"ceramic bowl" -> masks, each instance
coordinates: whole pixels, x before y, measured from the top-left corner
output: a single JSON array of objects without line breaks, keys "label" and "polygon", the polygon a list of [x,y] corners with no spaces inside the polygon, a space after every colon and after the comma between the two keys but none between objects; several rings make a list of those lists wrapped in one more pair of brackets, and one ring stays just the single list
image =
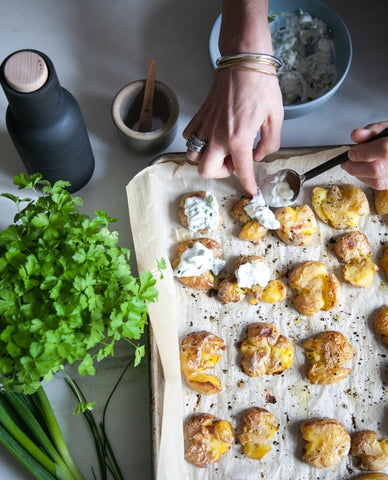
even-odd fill
[{"label": "ceramic bowl", "polygon": [[[334,45],[334,60],[336,67],[336,79],[329,91],[319,97],[307,102],[293,105],[284,105],[284,117],[286,120],[301,116],[311,112],[325,103],[335,94],[344,81],[349,71],[352,59],[352,43],[349,31],[342,17],[330,6],[320,0],[269,0],[269,15],[275,14],[280,12],[295,13],[301,9],[324,21],[332,31],[332,38]],[[209,48],[210,58],[214,67],[216,66],[216,60],[220,55],[218,48],[218,43],[221,21],[221,13],[216,20],[212,28],[209,41]],[[281,27],[280,22],[271,22],[271,34],[275,33],[276,29]]]},{"label": "ceramic bowl", "polygon": [[174,92],[166,85],[159,81],[155,81],[155,86],[153,108],[153,121],[152,130],[147,132],[141,132],[137,129],[137,125],[140,115],[144,95],[146,80],[142,79],[130,83],[124,86],[116,95],[113,100],[111,110],[113,122],[117,129],[119,136],[125,145],[132,150],[139,153],[150,154],[154,154],[159,153],[170,145],[175,137],[177,130],[177,121],[179,113],[179,106],[177,98]]}]

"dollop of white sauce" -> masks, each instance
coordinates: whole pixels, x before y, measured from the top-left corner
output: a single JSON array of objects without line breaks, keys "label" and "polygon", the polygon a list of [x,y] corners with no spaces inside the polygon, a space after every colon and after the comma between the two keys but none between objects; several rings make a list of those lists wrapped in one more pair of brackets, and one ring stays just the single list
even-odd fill
[{"label": "dollop of white sauce", "polygon": [[287,202],[293,199],[295,194],[286,181],[279,181],[275,179],[273,183],[274,185],[271,191],[270,204],[274,207],[280,207],[285,205],[285,201]]},{"label": "dollop of white sauce", "polygon": [[206,191],[205,197],[196,197],[198,196],[188,197],[185,201],[184,210],[188,223],[188,227],[190,230],[195,232],[207,228],[214,230],[218,228],[220,221],[219,206],[216,197],[212,194]]},{"label": "dollop of white sauce", "polygon": [[254,196],[248,204],[244,208],[245,212],[247,213],[250,218],[258,220],[263,227],[267,229],[276,229],[280,228],[280,224],[276,218],[274,214],[267,206],[263,196],[259,190],[258,195]]},{"label": "dollop of white sauce", "polygon": [[185,250],[181,255],[180,262],[173,272],[174,276],[181,277],[194,277],[199,276],[209,270],[210,270],[217,276],[225,265],[225,261],[220,258],[215,258],[212,250],[207,248],[200,242],[195,242],[192,247]]},{"label": "dollop of white sauce", "polygon": [[235,271],[235,275],[237,280],[238,286],[241,288],[250,288],[254,285],[258,285],[264,288],[268,283],[270,279],[270,270],[268,266],[263,262],[258,260],[254,260],[251,262],[247,262],[242,265]]}]

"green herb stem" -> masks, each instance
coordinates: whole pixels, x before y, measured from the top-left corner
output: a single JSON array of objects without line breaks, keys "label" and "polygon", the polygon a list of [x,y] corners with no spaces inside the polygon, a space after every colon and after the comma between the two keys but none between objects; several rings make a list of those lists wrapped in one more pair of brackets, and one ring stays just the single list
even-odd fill
[{"label": "green herb stem", "polygon": [[70,453],[63,437],[57,421],[43,387],[41,387],[32,395],[36,400],[45,422],[55,445],[69,470],[72,474],[75,480],[85,480],[75,463]]},{"label": "green herb stem", "polygon": [[125,480],[122,474],[110,442],[106,434],[105,429],[101,422],[100,427],[102,432],[103,440],[105,448],[105,453],[108,464],[109,469],[115,480]]},{"label": "green herb stem", "polygon": [[47,466],[50,466],[50,469],[45,468],[45,466],[27,452],[13,436],[0,424],[0,443],[37,479],[42,480],[56,480],[57,478],[54,474],[50,473],[51,469],[55,474],[55,465],[47,459]]},{"label": "green herb stem", "polygon": [[13,420],[2,402],[0,404],[0,421],[3,426],[8,432],[19,444],[21,448],[28,452],[30,456],[31,456],[53,475],[56,475],[56,467],[55,463],[51,460],[49,456],[42,451],[18,426]]},{"label": "green herb stem", "polygon": [[46,452],[55,463],[60,464],[61,462],[61,458],[58,452],[38,421],[32,413],[27,401],[22,399],[23,397],[11,392],[4,391],[1,395],[7,400],[27,428],[28,430],[24,429],[25,432],[31,432],[31,436]]},{"label": "green herb stem", "polygon": [[[95,449],[99,466],[101,480],[107,480],[107,466],[105,460],[105,451],[104,444],[101,440],[99,433],[98,428],[93,415],[88,409],[82,411],[83,414],[87,422],[94,441]],[[86,399],[82,392],[75,381],[73,380],[65,373],[66,377],[65,380],[68,385],[80,404],[86,402]],[[95,477],[94,471],[93,473],[94,477]]]}]

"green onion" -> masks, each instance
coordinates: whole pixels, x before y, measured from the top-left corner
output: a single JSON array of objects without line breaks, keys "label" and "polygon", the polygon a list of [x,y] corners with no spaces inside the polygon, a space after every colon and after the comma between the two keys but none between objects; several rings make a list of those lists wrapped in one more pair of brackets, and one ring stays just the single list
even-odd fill
[{"label": "green onion", "polygon": [[[40,480],[56,480],[56,476],[51,473],[45,467],[25,450],[0,423],[0,442],[22,465],[36,478]],[[53,463],[54,471],[55,473],[55,467]],[[50,468],[51,471],[51,465]]]},{"label": "green onion", "polygon": [[74,480],[83,480],[84,478],[76,466],[67,448],[48,399],[42,387],[39,387],[35,394],[28,396],[6,391],[0,391],[0,424],[1,428],[0,441],[15,457],[21,463],[39,480],[43,479]]}]

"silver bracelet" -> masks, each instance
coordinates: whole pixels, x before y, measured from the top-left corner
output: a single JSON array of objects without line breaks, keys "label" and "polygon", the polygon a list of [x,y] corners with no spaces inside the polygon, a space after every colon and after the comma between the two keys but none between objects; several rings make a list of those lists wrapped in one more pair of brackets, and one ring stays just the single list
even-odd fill
[{"label": "silver bracelet", "polygon": [[231,64],[224,64],[226,65],[221,65],[217,67],[217,71],[219,71],[227,68],[231,68],[244,70],[257,72],[265,74],[271,76],[277,77],[277,73],[272,72],[268,72],[268,71],[256,68],[249,67],[247,66],[243,66]]},{"label": "silver bracelet", "polygon": [[282,63],[280,59],[274,56],[269,54],[253,53],[242,53],[240,54],[231,55],[223,56],[219,57],[216,61],[216,65],[220,66],[226,63],[237,62],[249,61],[253,61],[256,63],[263,63],[273,65],[277,69],[281,67]]}]

